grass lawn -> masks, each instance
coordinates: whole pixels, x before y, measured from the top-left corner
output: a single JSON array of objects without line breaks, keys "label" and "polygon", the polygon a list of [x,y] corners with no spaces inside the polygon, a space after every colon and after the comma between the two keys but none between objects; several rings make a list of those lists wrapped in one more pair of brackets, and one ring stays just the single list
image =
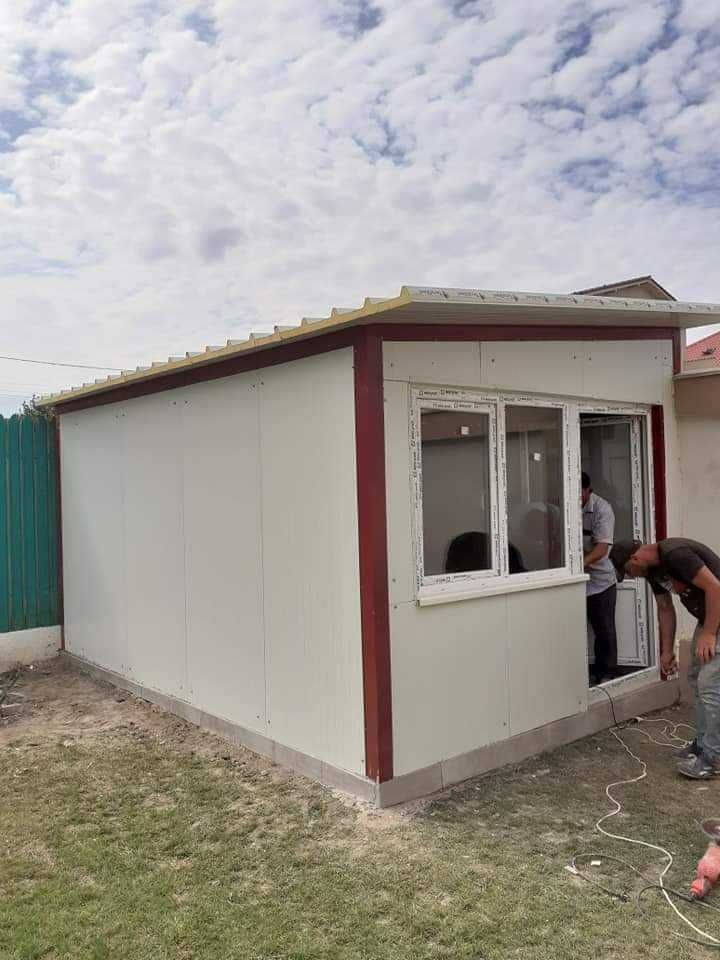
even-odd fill
[{"label": "grass lawn", "polygon": [[[27,698],[22,714],[0,726],[0,956],[5,960],[105,960],[305,960],[345,958],[489,960],[583,960],[587,958],[676,958],[709,956],[708,950],[675,940],[670,931],[680,929],[667,906],[651,894],[643,917],[632,904],[615,901],[566,872],[573,852],[602,851],[624,857],[656,876],[660,857],[597,837],[592,825],[609,808],[603,792],[607,780],[636,774],[636,768],[608,733],[467,784],[428,803],[377,813],[277,768],[110,688],[55,667],[24,674],[15,689]],[[669,882],[685,889],[705,845],[696,820],[720,812],[717,785],[682,782],[673,773],[671,751],[655,747],[628,730],[624,736],[649,763],[649,780],[623,790],[626,813],[613,822],[618,829],[668,846],[678,857]],[[611,886],[636,890],[643,885],[610,866],[595,872]],[[720,917],[690,906],[695,921],[720,934]]]}]

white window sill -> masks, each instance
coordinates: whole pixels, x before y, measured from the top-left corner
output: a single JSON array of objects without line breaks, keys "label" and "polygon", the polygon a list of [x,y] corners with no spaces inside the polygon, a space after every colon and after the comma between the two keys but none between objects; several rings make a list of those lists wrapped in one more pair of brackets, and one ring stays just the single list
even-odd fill
[{"label": "white window sill", "polygon": [[417,603],[421,607],[480,598],[490,596],[495,596],[575,584],[585,583],[589,578],[586,574],[565,574],[560,576],[545,577],[517,582],[513,579],[495,580],[489,580],[482,583],[465,584],[456,589],[447,589],[440,591],[431,587],[421,588],[418,594]]}]

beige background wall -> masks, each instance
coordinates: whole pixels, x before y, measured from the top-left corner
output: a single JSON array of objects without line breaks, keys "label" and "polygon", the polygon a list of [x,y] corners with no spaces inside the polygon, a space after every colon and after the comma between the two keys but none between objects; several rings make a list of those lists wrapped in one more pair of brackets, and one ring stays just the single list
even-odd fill
[{"label": "beige background wall", "polygon": [[[682,520],[681,531],[683,535],[702,541],[720,553],[720,419],[716,416],[681,416],[678,421],[679,446],[682,469],[682,493],[681,498]],[[680,632],[683,637],[690,638],[696,622],[683,612],[680,622]],[[715,388],[720,394],[720,376],[711,378]]]}]

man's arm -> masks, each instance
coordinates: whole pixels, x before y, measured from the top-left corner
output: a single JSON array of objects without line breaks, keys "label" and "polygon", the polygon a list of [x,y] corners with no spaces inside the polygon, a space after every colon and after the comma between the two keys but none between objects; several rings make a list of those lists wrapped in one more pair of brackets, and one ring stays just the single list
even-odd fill
[{"label": "man's arm", "polygon": [[588,553],[584,555],[583,563],[586,568],[601,560],[608,554],[611,545],[608,543],[596,543]]},{"label": "man's arm", "polygon": [[660,660],[661,668],[664,674],[672,673],[675,666],[674,645],[676,630],[676,615],[671,596],[668,592],[657,593],[655,598],[657,605],[660,639]]},{"label": "man's arm", "polygon": [[705,593],[705,617],[696,644],[696,653],[701,662],[706,663],[710,661],[715,654],[718,630],[720,630],[720,583],[707,566],[703,565],[691,583]]},{"label": "man's arm", "polygon": [[588,553],[584,555],[583,564],[587,568],[603,559],[608,554],[614,539],[614,527],[615,521],[614,512],[609,504],[598,500],[598,506],[593,515],[592,534],[592,547]]}]

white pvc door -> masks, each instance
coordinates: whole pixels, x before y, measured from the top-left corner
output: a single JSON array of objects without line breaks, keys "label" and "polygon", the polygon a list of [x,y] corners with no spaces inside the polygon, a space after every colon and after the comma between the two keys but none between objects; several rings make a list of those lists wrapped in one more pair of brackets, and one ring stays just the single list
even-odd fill
[{"label": "white pvc door", "polygon": [[[581,437],[582,469],[590,475],[594,491],[610,503],[615,513],[615,540],[631,539],[644,540],[646,508],[644,493],[644,478],[647,472],[643,450],[643,418],[639,416],[592,416],[581,417]],[[643,579],[628,580],[618,585],[616,620],[618,643],[618,661],[620,665],[641,667],[649,665],[648,619],[647,614],[647,588]],[[588,624],[588,642],[591,661],[594,642],[592,630]]]}]

